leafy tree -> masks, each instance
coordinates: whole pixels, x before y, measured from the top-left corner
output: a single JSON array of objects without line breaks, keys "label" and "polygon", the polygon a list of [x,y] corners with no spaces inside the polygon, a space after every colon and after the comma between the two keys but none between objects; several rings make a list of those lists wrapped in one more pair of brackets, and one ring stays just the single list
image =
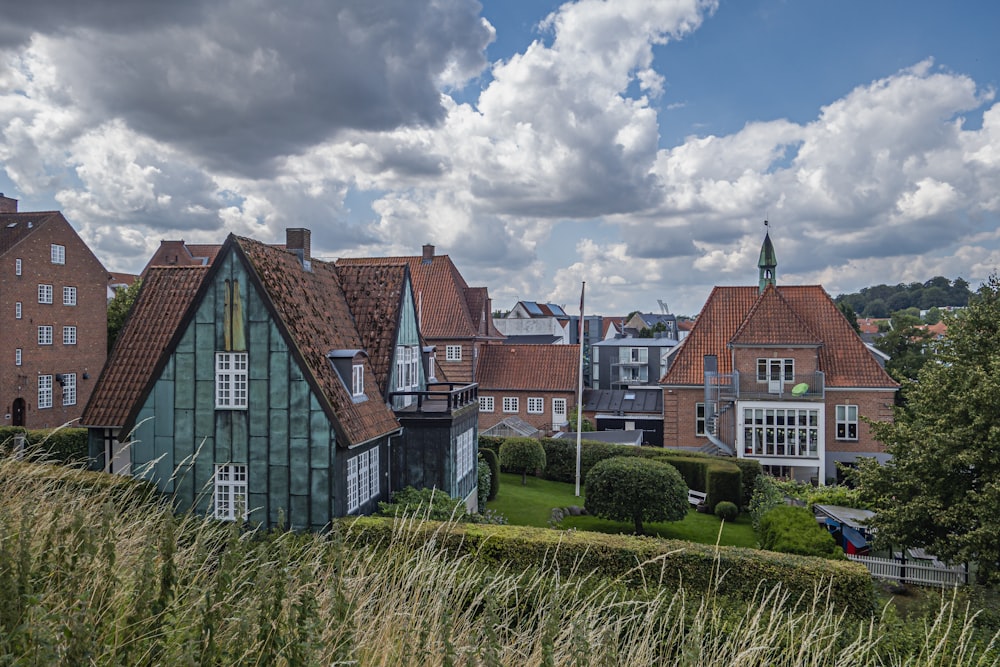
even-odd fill
[{"label": "leafy tree", "polygon": [[142,279],[140,277],[132,285],[117,290],[114,296],[108,304],[107,319],[107,337],[108,351],[110,352],[125,323],[128,314],[141,288]]},{"label": "leafy tree", "polygon": [[[570,412],[568,419],[568,428],[570,432],[577,432],[577,423],[578,413],[577,408],[574,407]],[[594,432],[597,430],[592,423],[587,418],[583,418],[581,432]]]},{"label": "leafy tree", "polygon": [[522,485],[526,485],[526,477],[529,470],[533,475],[536,471],[544,469],[546,462],[545,452],[543,446],[537,439],[522,437],[520,438],[507,438],[500,447],[499,456],[501,468],[522,473]]},{"label": "leafy tree", "polygon": [[914,324],[907,320],[907,324],[893,328],[880,338],[876,340],[874,346],[891,357],[886,363],[886,370],[894,379],[900,382],[916,379],[918,372],[928,360],[928,354],[932,336],[928,331],[916,328]]},{"label": "leafy tree", "polygon": [[860,327],[857,318],[856,310],[847,302],[842,302],[838,304],[838,308],[851,325],[855,332],[860,334]]},{"label": "leafy tree", "polygon": [[928,309],[926,314],[923,320],[925,324],[932,325],[937,324],[941,319],[941,312],[939,308],[935,307],[932,307]]},{"label": "leafy tree", "polygon": [[858,486],[877,512],[873,523],[880,543],[926,548],[940,558],[953,562],[978,561],[981,580],[1000,579],[1000,433],[1000,411],[997,407],[1000,394],[1000,280],[995,274],[986,281],[960,317],[948,318],[949,332],[930,361],[924,364],[914,381],[907,382],[907,404],[896,410],[894,422],[872,424],[874,436],[884,444],[892,459],[881,467],[873,460],[862,461],[856,474]]},{"label": "leafy tree", "polygon": [[888,317],[889,313],[889,309],[885,301],[881,299],[875,299],[867,304],[863,313],[865,317],[878,318]]},{"label": "leafy tree", "polygon": [[687,486],[679,472],[672,466],[664,462],[637,457],[627,456],[605,459],[595,464],[587,474],[585,484],[585,508],[591,514],[607,519],[633,522],[637,534],[643,534],[643,521],[681,521],[688,513]]}]

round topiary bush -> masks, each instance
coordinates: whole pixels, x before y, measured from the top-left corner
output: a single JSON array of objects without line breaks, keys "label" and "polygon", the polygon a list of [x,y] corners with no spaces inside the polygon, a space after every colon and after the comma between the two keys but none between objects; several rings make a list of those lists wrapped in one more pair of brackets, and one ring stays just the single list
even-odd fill
[{"label": "round topiary bush", "polygon": [[673,466],[659,461],[635,457],[614,457],[597,462],[587,474],[585,483],[586,493],[585,508],[588,513],[607,519],[634,522],[636,534],[643,534],[643,521],[680,521],[686,517],[688,510],[688,488],[680,474]]},{"label": "round topiary bush", "polygon": [[739,509],[734,503],[727,501],[722,501],[716,505],[714,513],[719,518],[724,521],[730,522],[735,520],[739,514]]},{"label": "round topiary bush", "polygon": [[546,461],[545,452],[541,443],[537,439],[523,438],[508,438],[500,447],[499,456],[501,467],[509,471],[522,474],[522,484],[526,486],[526,477],[528,472],[535,473],[544,469]]}]

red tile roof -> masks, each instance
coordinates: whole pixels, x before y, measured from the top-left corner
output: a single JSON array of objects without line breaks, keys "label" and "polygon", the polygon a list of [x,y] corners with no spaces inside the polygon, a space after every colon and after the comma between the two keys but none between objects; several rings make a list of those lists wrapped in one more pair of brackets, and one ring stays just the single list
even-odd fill
[{"label": "red tile roof", "polygon": [[773,285],[769,285],[756,301],[730,341],[731,345],[821,345],[821,338],[810,330]]},{"label": "red tile roof", "polygon": [[83,425],[116,428],[124,426],[130,411],[150,381],[158,361],[168,345],[204,278],[207,267],[163,267],[150,270],[112,352],[107,361],[81,419]]},{"label": "red tile roof", "polygon": [[575,391],[578,383],[580,345],[543,345],[535,344],[513,345],[500,345],[490,344],[480,348],[476,379],[482,390]]},{"label": "red tile roof", "polygon": [[[872,357],[865,345],[821,286],[778,286],[775,292],[781,299],[759,294],[758,287],[715,287],[690,333],[683,341],[668,372],[661,380],[662,385],[704,385],[703,360],[705,355],[717,355],[720,373],[727,374],[733,371],[729,344],[740,331],[749,316],[765,318],[770,314],[796,328],[781,305],[786,305],[809,334],[805,334],[801,328],[788,334],[789,338],[802,340],[814,334],[822,345],[819,349],[819,367],[825,374],[826,387],[857,387],[893,389],[899,386]],[[759,324],[748,324],[739,340],[742,345],[754,342],[749,333],[760,333],[758,344],[794,344],[784,340],[784,332],[771,330],[763,322]]]}]

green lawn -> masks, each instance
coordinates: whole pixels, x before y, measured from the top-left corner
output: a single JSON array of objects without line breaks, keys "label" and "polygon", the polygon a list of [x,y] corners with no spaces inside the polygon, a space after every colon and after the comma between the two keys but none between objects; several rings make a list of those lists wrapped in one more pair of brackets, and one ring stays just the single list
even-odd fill
[{"label": "green lawn", "polygon": [[[526,486],[521,486],[521,475],[501,473],[501,484],[497,498],[488,504],[488,508],[506,515],[509,524],[542,527],[549,527],[553,507],[584,506],[583,487],[579,498],[574,495],[574,485],[528,476]],[[717,539],[721,545],[756,547],[756,540],[748,517],[742,516],[735,522],[726,524],[720,540],[719,533],[721,522],[715,515],[699,514],[692,509],[682,522],[655,523],[644,525],[646,533],[664,538],[677,539],[707,544],[715,544]],[[559,527],[608,533],[633,533],[633,524],[605,520],[590,516],[566,517]]]}]

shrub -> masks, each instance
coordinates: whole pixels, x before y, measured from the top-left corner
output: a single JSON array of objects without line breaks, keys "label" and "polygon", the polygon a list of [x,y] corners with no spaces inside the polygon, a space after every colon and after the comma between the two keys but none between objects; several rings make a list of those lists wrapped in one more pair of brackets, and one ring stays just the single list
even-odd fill
[{"label": "shrub", "polygon": [[47,461],[65,464],[83,463],[88,455],[88,429],[63,427],[55,429],[27,430],[21,427],[0,427],[0,444],[6,452],[12,449],[15,435],[25,433],[25,447],[32,450],[32,457]]},{"label": "shrub", "polygon": [[831,559],[845,559],[843,551],[838,547],[832,535],[824,528],[818,524],[812,512],[804,507],[783,505],[771,509],[762,516],[758,536],[762,549],[806,556],[814,556]]},{"label": "shrub", "polygon": [[494,500],[498,493],[500,486],[500,468],[499,459],[495,450],[480,447],[479,453],[480,457],[487,462],[491,475],[488,496],[488,500]]},{"label": "shrub", "polygon": [[[564,438],[556,439],[546,438],[541,440],[546,456],[546,466],[543,477],[549,480],[570,483],[576,483],[576,443],[575,438]],[[624,456],[639,455],[638,448],[631,446],[613,444],[586,440],[585,435],[581,442],[581,479],[585,479],[590,469],[598,462],[615,456]]]},{"label": "shrub", "polygon": [[485,449],[491,450],[495,453],[499,452],[500,447],[506,439],[501,437],[480,435],[478,438],[478,445],[480,450]]},{"label": "shrub", "polygon": [[530,438],[509,438],[501,445],[499,455],[501,467],[509,472],[520,472],[522,476],[522,484],[526,486],[526,476],[529,471],[533,474],[545,468],[546,464],[545,452],[541,444],[538,440]]},{"label": "shrub", "polygon": [[427,519],[438,520],[463,520],[467,514],[465,502],[461,499],[452,498],[441,490],[427,488],[418,490],[410,486],[392,494],[391,502],[379,502],[377,514],[384,516],[395,516],[416,513]]},{"label": "shrub", "polygon": [[608,519],[634,522],[636,534],[643,534],[643,521],[679,521],[686,517],[688,509],[687,486],[676,469],[666,463],[634,457],[616,457],[596,463],[586,476],[586,493],[585,508],[591,514]]},{"label": "shrub", "polygon": [[795,481],[781,481],[775,480],[775,484],[786,495],[806,503],[810,510],[815,503],[869,509],[871,508],[861,498],[860,490],[839,485],[815,486]]},{"label": "shrub", "polygon": [[761,465],[758,460],[750,459],[740,459],[738,458],[731,461],[741,470],[741,499],[739,503],[739,507],[745,510],[749,507],[756,480],[763,472]]},{"label": "shrub", "polygon": [[715,506],[714,514],[722,520],[730,522],[735,520],[739,514],[739,509],[734,503],[727,501],[722,501]]},{"label": "shrub", "polygon": [[491,487],[491,473],[490,466],[483,457],[479,457],[477,463],[477,506],[480,513],[485,511]]},{"label": "shrub", "polygon": [[771,477],[761,474],[755,481],[753,494],[749,506],[749,512],[754,530],[759,535],[761,518],[767,512],[773,508],[786,504],[784,495]]}]

